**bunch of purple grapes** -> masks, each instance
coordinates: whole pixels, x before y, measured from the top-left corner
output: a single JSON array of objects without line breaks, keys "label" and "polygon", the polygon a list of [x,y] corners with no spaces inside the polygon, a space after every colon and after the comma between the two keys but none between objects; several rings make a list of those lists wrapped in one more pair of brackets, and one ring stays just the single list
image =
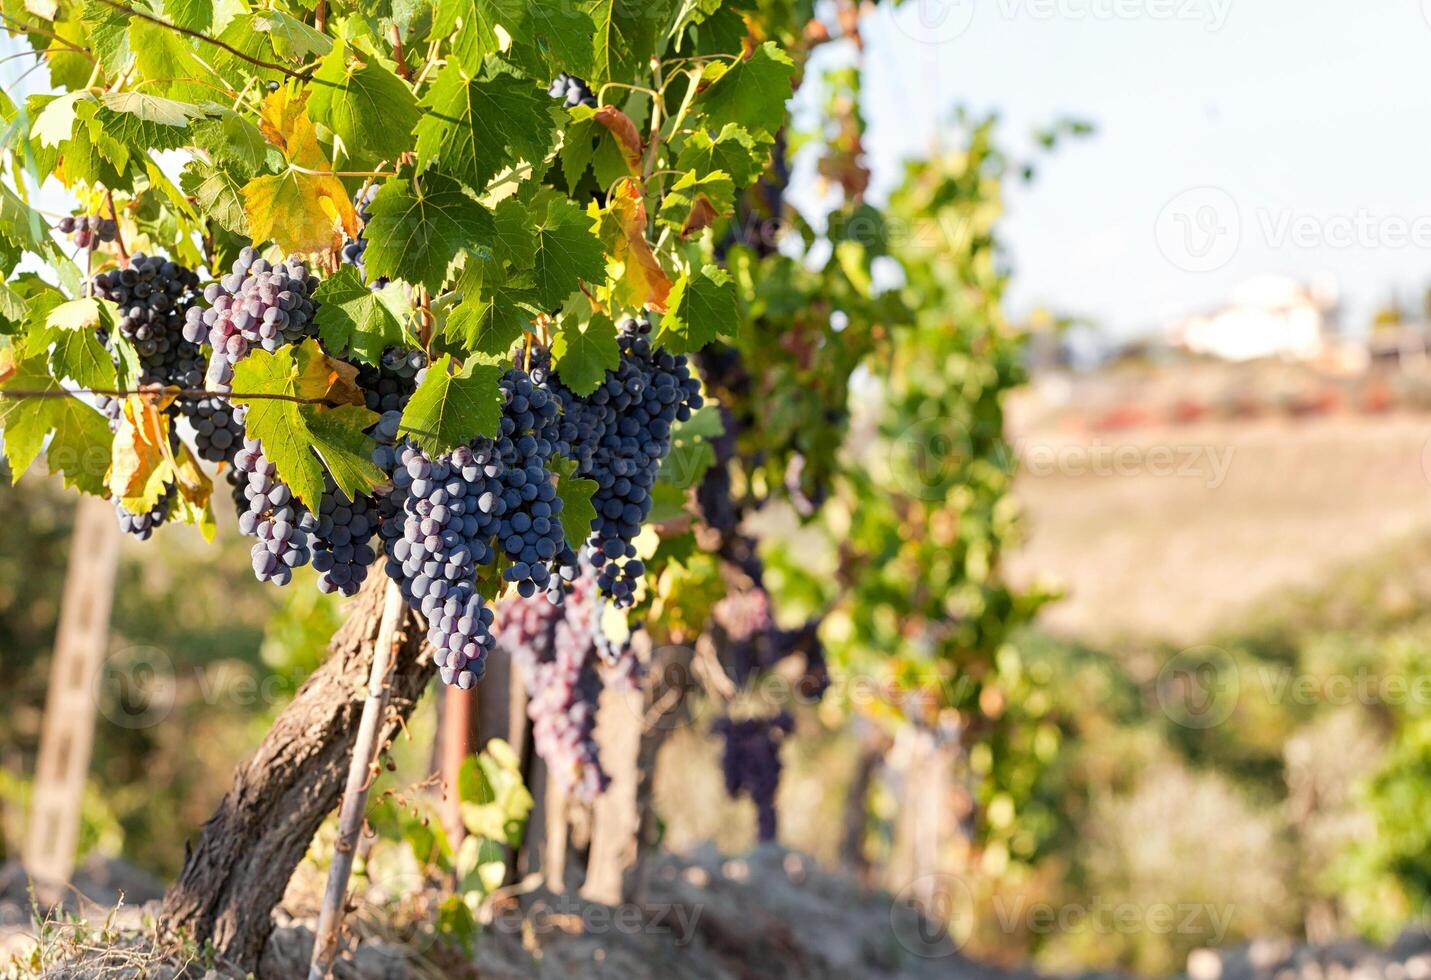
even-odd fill
[{"label": "bunch of purple grapes", "polygon": [[70,236],[75,244],[81,248],[90,248],[98,244],[115,240],[118,232],[118,226],[116,220],[95,215],[78,217],[68,216],[61,218],[57,224],[57,229],[62,233]]},{"label": "bunch of purple grapes", "polygon": [[588,803],[603,791],[610,781],[601,765],[595,732],[600,695],[603,687],[596,641],[599,625],[598,602],[593,578],[589,573],[578,578],[562,605],[555,605],[542,596],[508,598],[501,606],[502,618],[497,640],[518,664],[529,696],[527,710],[533,725],[533,745],[564,792]]},{"label": "bunch of purple grapes", "polygon": [[550,98],[562,100],[565,107],[570,108],[581,105],[593,108],[597,107],[597,99],[587,82],[578,77],[562,71],[547,89]]},{"label": "bunch of purple grapes", "polygon": [[398,448],[401,416],[426,369],[426,358],[421,350],[389,346],[381,355],[377,366],[363,364],[358,367],[357,381],[369,410],[379,413],[379,419],[369,431],[377,444],[372,459],[390,478],[398,466]]},{"label": "bunch of purple grapes", "polygon": [[713,731],[723,737],[722,768],[727,793],[733,800],[743,793],[749,796],[756,807],[760,841],[774,841],[777,831],[777,817],[775,803],[782,767],[779,750],[784,737],[793,732],[794,722],[791,714],[783,711],[771,717],[736,720],[726,717],[716,720]]},{"label": "bunch of purple grapes", "polygon": [[[355,266],[366,282],[365,254],[367,241],[361,231],[356,238],[346,238],[340,253],[342,263]],[[377,184],[373,183],[358,191],[354,196],[353,203],[361,224],[365,227],[370,219],[370,207],[377,194],[379,188]],[[389,281],[384,276],[369,284],[372,290],[381,290]]]},{"label": "bunch of purple grapes", "polygon": [[352,596],[359,590],[376,558],[376,552],[369,543],[378,530],[380,519],[378,507],[370,497],[359,495],[351,501],[329,478],[313,531],[312,565],[318,573],[318,588],[325,593],[337,592],[345,596]]},{"label": "bunch of purple grapes", "polygon": [[402,586],[405,598],[429,618],[429,639],[436,650],[444,681],[468,688],[480,678],[491,639],[492,614],[475,589],[476,570],[503,557],[509,562],[502,575],[523,596],[533,596],[539,588],[551,590],[559,577],[553,570],[576,561],[566,544],[560,520],[562,505],[547,463],[554,450],[553,437],[558,407],[555,396],[532,383],[526,373],[513,368],[499,383],[505,401],[497,438],[478,437],[444,457],[432,459],[413,445],[398,450],[393,473],[394,492],[380,506],[387,573]]},{"label": "bunch of purple grapes", "polygon": [[242,449],[234,455],[236,503],[241,492],[243,498],[239,519],[239,531],[257,539],[251,550],[252,568],[259,581],[271,581],[282,587],[291,581],[293,569],[306,565],[312,557],[311,536],[317,525],[310,512],[294,497],[290,488],[277,478],[275,464],[265,456],[258,440],[246,439]]},{"label": "bunch of purple grapes", "polygon": [[181,399],[178,403],[195,431],[195,447],[200,457],[211,462],[233,463],[235,456],[243,447],[245,438],[244,411],[241,406],[233,406],[226,399],[215,397],[206,397],[196,400]]},{"label": "bunch of purple grapes", "polygon": [[467,689],[481,679],[491,641],[492,612],[474,586],[477,566],[491,562],[493,553],[489,543],[495,518],[479,508],[477,489],[480,470],[469,447],[461,447],[447,457],[433,460],[413,445],[402,448],[393,478],[394,489],[380,509],[387,574],[398,583],[407,602],[425,614],[429,623],[428,636],[443,682]]},{"label": "bunch of purple grapes", "polygon": [[[199,279],[192,270],[162,257],[135,253],[127,268],[109,270],[95,275],[91,281],[95,297],[113,302],[118,308],[120,316],[116,328],[118,334],[131,344],[138,356],[141,384],[174,385],[185,388],[197,387],[203,381],[204,361],[198,344],[186,340],[184,328],[186,314],[195,300]],[[114,356],[118,356],[111,338],[104,338]]]},{"label": "bunch of purple grapes", "polygon": [[[153,531],[168,519],[175,498],[176,484],[170,483],[165,486],[155,504],[145,513],[135,513],[126,508],[120,498],[116,497],[112,500],[119,526],[123,532],[141,541],[147,541],[152,535]],[[106,422],[111,433],[117,432],[121,423],[123,412],[123,402],[113,397],[99,396],[96,406],[106,417]],[[171,428],[169,437],[171,450],[177,450],[177,434]]]},{"label": "bunch of purple grapes", "polygon": [[592,500],[598,513],[585,546],[597,571],[599,590],[621,608],[635,602],[635,589],[645,570],[633,543],[652,508],[652,492],[662,463],[670,451],[673,424],[687,420],[702,404],[699,381],[692,375],[686,358],[652,347],[649,321],[627,319],[619,327],[620,364],[590,396],[578,397],[553,379],[565,411],[557,434],[560,451],[577,462],[579,475],[596,481],[598,488]]},{"label": "bunch of purple grapes", "polygon": [[254,249],[248,246],[241,251],[229,274],[205,287],[204,296],[209,308],[192,307],[187,313],[183,337],[195,345],[207,341],[212,349],[207,382],[217,390],[226,390],[232,379],[234,366],[256,344],[271,352],[284,344],[297,342],[317,333],[313,318],[317,306],[311,296],[319,284],[302,263],[294,259],[273,266]]}]

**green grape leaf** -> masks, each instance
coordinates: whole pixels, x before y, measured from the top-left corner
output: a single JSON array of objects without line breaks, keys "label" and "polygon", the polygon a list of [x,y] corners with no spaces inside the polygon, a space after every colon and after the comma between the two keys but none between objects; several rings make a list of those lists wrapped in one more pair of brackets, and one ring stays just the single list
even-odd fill
[{"label": "green grape leaf", "polygon": [[79,6],[81,22],[84,26],[92,48],[109,77],[119,78],[128,65],[132,54],[129,44],[128,30],[130,19],[123,10],[115,8],[102,0],[83,0]]},{"label": "green grape leaf", "polygon": [[130,48],[134,51],[139,74],[151,85],[145,91],[179,100],[201,99],[213,94],[213,90],[200,80],[211,78],[210,70],[199,60],[189,42],[184,36],[168,28],[140,18],[132,18],[128,27]]},{"label": "green grape leaf", "polygon": [[209,104],[204,107],[210,115],[191,124],[193,144],[205,150],[216,163],[256,171],[263,168],[271,159],[276,165],[281,156],[264,138],[258,127],[246,118],[226,107]]},{"label": "green grape leaf", "polygon": [[714,138],[704,129],[698,129],[687,136],[678,154],[676,166],[678,170],[705,173],[721,171],[729,174],[737,187],[746,187],[759,177],[768,156],[768,144],[757,141],[749,132],[735,124],[726,124]]},{"label": "green grape leaf", "polygon": [[509,263],[518,270],[531,269],[535,258],[536,240],[528,207],[517,198],[507,198],[498,204],[494,211],[496,233],[494,244],[494,254],[498,261]]},{"label": "green grape leaf", "polygon": [[329,37],[295,18],[276,10],[265,10],[252,15],[251,26],[253,30],[270,34],[273,49],[281,58],[297,62],[304,61],[315,55],[321,57],[328,54],[333,45]]},{"label": "green grape leaf", "polygon": [[679,276],[669,295],[668,309],[662,317],[656,343],[677,354],[699,350],[722,333],[734,335],[739,326],[737,295],[734,282],[726,271],[714,265],[706,265],[696,273]]},{"label": "green grape leaf", "polygon": [[620,350],[613,321],[605,315],[595,313],[585,325],[566,320],[553,340],[551,351],[555,367],[565,385],[576,394],[582,396],[591,394],[604,381],[607,371],[615,371],[620,365]]},{"label": "green grape leaf", "polygon": [[524,12],[526,16],[525,22],[517,36],[524,44],[533,46],[547,65],[581,76],[591,72],[593,53],[592,39],[596,26],[590,15],[568,0],[528,0]]},{"label": "green grape leaf", "polygon": [[774,42],[767,41],[745,58],[728,67],[722,62],[711,63],[707,70],[707,78],[715,78],[697,101],[697,107],[705,113],[707,128],[716,129],[732,123],[744,127],[752,132],[773,135],[785,120],[785,104],[791,95],[790,80],[795,70],[793,62]]},{"label": "green grape leaf", "polygon": [[314,76],[315,86],[308,102],[310,117],[333,132],[342,146],[335,148],[335,157],[348,159],[359,168],[373,167],[383,162],[393,162],[412,147],[412,130],[420,118],[413,92],[396,74],[374,56],[354,49],[351,53],[356,60],[349,64],[350,50],[340,42],[323,60]]},{"label": "green grape leaf", "polygon": [[191,139],[190,122],[205,115],[200,107],[156,96],[133,92],[104,93],[100,98],[100,105],[94,119],[107,136],[129,148],[137,156],[143,156],[150,150],[170,150],[184,146]]},{"label": "green grape leaf", "polygon": [[[44,450],[50,474],[61,473],[65,487],[100,496],[105,495],[105,475],[109,465],[109,449],[112,439],[105,416],[78,398],[69,395],[47,369],[44,352],[21,357],[7,380],[0,384],[0,430],[13,481],[17,482]],[[46,393],[48,397],[9,397],[6,392],[35,391]]]},{"label": "green grape leaf", "polygon": [[425,167],[435,165],[480,192],[493,177],[516,158],[532,163],[543,160],[555,137],[549,99],[530,81],[501,71],[482,80],[470,79],[456,62],[444,66],[423,103],[425,110],[416,128],[417,152]]},{"label": "green grape leaf", "polygon": [[82,388],[112,390],[116,387],[117,378],[114,362],[92,330],[62,330],[55,333],[55,342],[50,354],[49,363],[53,375],[58,378],[68,378]]},{"label": "green grape leaf", "polygon": [[[273,34],[269,31],[260,30],[256,25],[259,14],[244,13],[232,18],[218,37],[221,41],[251,58],[271,63],[277,60]],[[286,75],[274,69],[261,67],[220,48],[212,52],[213,65],[218,72],[227,77],[254,77],[263,81],[283,82]]]},{"label": "green grape leaf", "polygon": [[669,38],[676,38],[690,26],[702,23],[721,8],[721,0],[682,0],[675,17],[673,25],[668,35]]},{"label": "green grape leaf", "polygon": [[686,238],[709,226],[715,219],[729,214],[733,209],[734,185],[729,175],[720,170],[698,178],[695,172],[686,172],[672,185],[663,201],[657,218],[658,222],[678,231],[682,238]]},{"label": "green grape leaf", "polygon": [[[559,154],[562,170],[568,192],[573,192],[587,169],[592,164],[598,136],[605,132],[591,116],[591,110],[586,107],[578,107],[572,111],[573,121],[565,127],[562,146]],[[581,118],[578,113],[585,111],[587,118]]]},{"label": "green grape leaf", "polygon": [[655,49],[657,39],[669,21],[671,6],[668,0],[655,0],[649,3],[631,3],[626,0],[590,0],[582,5],[594,21],[592,82],[607,81],[630,82],[646,69],[647,54]]},{"label": "green grape leaf", "polygon": [[469,361],[461,371],[453,373],[454,360],[444,354],[433,363],[404,410],[399,431],[433,457],[444,454],[478,436],[495,436],[499,430],[503,398],[498,383],[503,372],[500,366]]},{"label": "green grape leaf", "polygon": [[194,197],[200,211],[222,227],[235,234],[248,237],[249,233],[248,219],[245,211],[241,185],[231,172],[223,166],[213,165],[197,159],[190,161],[179,177],[184,192]]},{"label": "green grape leaf", "polygon": [[93,95],[85,90],[65,94],[50,100],[35,116],[31,129],[31,137],[39,141],[40,145],[46,147],[58,147],[63,143],[71,139],[77,119],[77,104],[81,101],[93,101]]},{"label": "green grape leaf", "polygon": [[578,552],[587,539],[597,518],[597,512],[592,500],[598,488],[598,484],[592,480],[575,476],[576,462],[556,454],[550,464],[557,477],[556,492],[563,505],[560,517],[566,544]]},{"label": "green grape leaf", "polygon": [[386,478],[370,458],[374,442],[362,431],[375,423],[378,416],[359,404],[329,405],[325,400],[342,387],[343,374],[353,370],[328,358],[311,337],[300,345],[286,345],[273,352],[254,350],[235,366],[233,385],[235,392],[286,396],[313,401],[292,401],[235,394],[231,400],[248,408],[246,424],[248,435],[262,442],[265,456],[273,461],[279,477],[302,503],[316,514],[324,491],[324,464],[338,487],[350,500],[370,492]]},{"label": "green grape leaf", "polygon": [[500,44],[495,30],[499,16],[496,6],[488,0],[437,0],[433,17],[433,36],[448,36],[462,24],[451,45],[456,61],[471,77],[480,74],[487,56],[498,52]]},{"label": "green grape leaf", "polygon": [[111,326],[110,316],[105,306],[95,299],[89,298],[81,298],[61,303],[49,311],[45,322],[48,327],[62,331],[92,330],[99,327],[107,328]]},{"label": "green grape leaf", "polygon": [[465,352],[505,356],[515,342],[521,338],[532,323],[533,315],[528,308],[535,298],[528,284],[519,280],[492,286],[472,284],[470,288],[464,284],[464,300],[449,314],[443,329],[443,337],[451,344]]},{"label": "green grape leaf", "polygon": [[344,265],[319,285],[314,297],[318,305],[315,317],[323,344],[337,356],[377,365],[385,348],[403,343],[402,323],[407,314],[405,292],[399,285],[391,284],[381,290],[370,289],[355,266]]},{"label": "green grape leaf", "polygon": [[[724,425],[718,407],[708,402],[684,422],[678,422],[672,427],[670,452],[660,465],[657,487],[666,486],[681,492],[698,484],[715,460],[715,453],[710,441],[724,434]],[[684,492],[678,494],[683,503]]]},{"label": "green grape leaf", "polygon": [[195,31],[206,32],[212,26],[216,4],[209,0],[163,0],[163,10],[168,19],[178,25]]},{"label": "green grape leaf", "polygon": [[439,172],[427,171],[414,182],[404,175],[386,180],[370,206],[370,218],[363,232],[366,239],[365,265],[370,278],[395,278],[436,291],[446,278],[448,265],[461,249],[490,251],[495,232],[491,214],[468,195],[457,181]]},{"label": "green grape leaf", "polygon": [[8,187],[0,182],[0,239],[13,244],[20,251],[41,251],[49,239],[46,224],[38,212],[24,202]]},{"label": "green grape leaf", "polygon": [[549,201],[544,219],[537,230],[533,266],[535,287],[539,303],[549,309],[562,302],[578,285],[581,280],[594,283],[604,281],[606,272],[605,255],[601,241],[590,231],[590,219],[567,197],[554,197]]}]

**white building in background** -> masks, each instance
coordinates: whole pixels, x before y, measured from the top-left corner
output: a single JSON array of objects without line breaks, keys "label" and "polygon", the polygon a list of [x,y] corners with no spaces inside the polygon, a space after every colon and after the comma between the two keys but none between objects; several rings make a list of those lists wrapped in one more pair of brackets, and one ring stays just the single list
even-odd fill
[{"label": "white building in background", "polygon": [[1282,276],[1264,276],[1247,281],[1235,289],[1227,306],[1209,313],[1191,315],[1171,325],[1169,331],[1172,342],[1192,353],[1239,361],[1267,357],[1311,359],[1323,354],[1336,339],[1333,335],[1338,299],[1335,287],[1311,286]]}]

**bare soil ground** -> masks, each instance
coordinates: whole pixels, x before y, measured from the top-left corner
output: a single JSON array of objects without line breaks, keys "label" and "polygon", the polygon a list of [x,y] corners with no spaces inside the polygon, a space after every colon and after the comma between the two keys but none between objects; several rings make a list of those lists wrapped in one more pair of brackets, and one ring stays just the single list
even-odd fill
[{"label": "bare soil ground", "polygon": [[1014,434],[1023,468],[1016,492],[1026,511],[1026,541],[1008,563],[1014,581],[1049,580],[1066,588],[1067,597],[1044,610],[1042,624],[1051,631],[1095,642],[1139,639],[1196,642],[1270,592],[1318,583],[1331,571],[1431,524],[1431,416],[1407,413],[1378,416],[1337,415],[1296,420],[1282,418],[1224,421],[1113,432],[1068,432],[1046,423]]}]

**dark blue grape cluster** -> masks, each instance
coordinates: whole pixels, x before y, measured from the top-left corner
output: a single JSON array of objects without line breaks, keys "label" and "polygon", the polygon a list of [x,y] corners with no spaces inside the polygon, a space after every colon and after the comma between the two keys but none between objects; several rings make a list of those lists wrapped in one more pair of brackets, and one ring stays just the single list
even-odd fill
[{"label": "dark blue grape cluster", "polygon": [[208,461],[232,463],[236,454],[243,448],[245,429],[243,422],[244,409],[232,405],[225,399],[214,397],[207,397],[196,400],[181,400],[177,403],[195,431],[195,447],[200,457]]},{"label": "dark blue grape cluster", "polygon": [[141,541],[147,541],[151,536],[154,529],[163,524],[169,515],[176,491],[176,484],[170,483],[165,486],[154,506],[147,512],[140,514],[131,513],[117,498],[114,502],[119,525],[123,532]]},{"label": "dark blue grape cluster", "polygon": [[260,257],[253,247],[243,248],[228,275],[206,286],[203,295],[210,307],[191,307],[186,314],[183,337],[194,345],[207,341],[212,349],[208,371],[207,383],[217,390],[226,390],[232,379],[234,366],[255,344],[270,352],[284,344],[295,343],[317,334],[313,318],[317,308],[312,296],[319,283],[297,259],[275,265]]},{"label": "dark blue grape cluster", "polygon": [[384,351],[377,366],[364,364],[359,366],[357,380],[369,409],[379,413],[379,419],[369,431],[377,444],[372,456],[373,462],[391,478],[398,465],[401,416],[426,371],[426,358],[422,350],[391,347]]},{"label": "dark blue grape cluster", "polygon": [[361,364],[358,368],[357,383],[362,390],[367,408],[380,414],[396,411],[401,412],[406,406],[418,384],[417,377],[426,365],[426,357],[422,350],[389,346],[380,356],[378,365]]},{"label": "dark blue grape cluster", "polygon": [[477,566],[493,560],[490,544],[492,518],[479,509],[476,477],[478,470],[469,447],[461,447],[447,458],[432,460],[416,447],[407,445],[399,454],[399,466],[393,474],[394,491],[380,508],[387,574],[400,585],[405,600],[429,618],[428,638],[444,682],[468,689],[481,678],[491,641],[492,612],[474,586]]},{"label": "dark blue grape cluster", "polygon": [[[198,277],[192,270],[162,257],[134,253],[127,268],[109,270],[95,275],[91,280],[95,297],[116,303],[120,316],[116,327],[118,334],[131,344],[138,356],[141,384],[174,385],[183,388],[194,388],[202,384],[205,364],[198,344],[186,340],[184,329],[186,313],[197,297]],[[116,357],[110,337],[103,339]]]},{"label": "dark blue grape cluster", "polygon": [[498,520],[496,543],[511,564],[503,572],[504,581],[515,584],[520,595],[527,597],[542,589],[555,593],[560,585],[559,568],[575,565],[575,555],[566,543],[560,516],[562,509],[549,463],[557,447],[560,401],[550,390],[534,382],[526,372],[513,368],[501,380],[504,403],[500,435],[495,441],[477,440],[471,445],[488,482],[479,501]]},{"label": "dark blue grape cluster", "polygon": [[501,577],[527,598],[543,588],[553,593],[560,588],[560,567],[575,564],[575,555],[566,544],[559,516],[563,506],[547,463],[553,453],[559,407],[556,397],[515,368],[499,381],[504,401],[498,437],[479,437],[442,458],[432,459],[415,446],[379,447],[380,465],[391,458],[394,490],[379,506],[388,573],[403,587],[405,598],[428,617],[444,680],[465,687],[479,679],[490,642],[491,613],[475,590],[477,568],[507,561]]},{"label": "dark blue grape cluster", "polygon": [[239,518],[239,531],[257,539],[251,550],[252,567],[259,581],[272,581],[281,587],[291,581],[293,569],[307,565],[312,556],[311,537],[316,525],[311,513],[294,498],[289,487],[277,479],[275,463],[266,458],[258,440],[246,439],[243,448],[234,456],[237,492],[243,494],[243,506]]},{"label": "dark blue grape cluster", "polygon": [[565,107],[570,108],[580,105],[597,108],[597,98],[586,81],[576,76],[561,72],[548,88],[549,97],[562,100]]},{"label": "dark blue grape cluster", "polygon": [[557,383],[564,410],[558,437],[559,449],[578,463],[578,474],[596,481],[598,488],[593,500],[597,513],[586,548],[597,571],[599,590],[621,608],[635,602],[635,588],[645,570],[633,543],[652,507],[651,495],[662,463],[669,452],[673,424],[687,420],[702,404],[699,381],[694,378],[684,355],[676,356],[652,346],[649,321],[626,319],[619,328],[620,364],[591,395],[579,398]]},{"label": "dark blue grape cluster", "polygon": [[367,577],[368,568],[375,562],[376,553],[369,543],[378,530],[379,514],[375,502],[362,494],[352,501],[335,486],[330,478],[322,500],[313,533],[312,565],[318,573],[318,588],[325,593],[337,592],[345,596],[355,595]]},{"label": "dark blue grape cluster", "polygon": [[[355,266],[363,279],[367,280],[364,256],[367,243],[365,236],[361,233],[355,238],[346,238],[340,253],[342,263]],[[370,219],[370,207],[378,192],[379,186],[374,182],[361,189],[354,195],[353,203],[361,224],[365,227]],[[379,290],[386,286],[389,280],[383,276],[369,284],[371,290]]]},{"label": "dark blue grape cluster", "polygon": [[791,714],[783,711],[771,717],[735,720],[728,717],[717,719],[712,730],[723,738],[722,767],[727,795],[734,799],[744,792],[756,806],[759,837],[761,841],[774,841],[777,833],[777,817],[775,804],[782,768],[779,750],[784,737],[794,731],[794,722]]}]

